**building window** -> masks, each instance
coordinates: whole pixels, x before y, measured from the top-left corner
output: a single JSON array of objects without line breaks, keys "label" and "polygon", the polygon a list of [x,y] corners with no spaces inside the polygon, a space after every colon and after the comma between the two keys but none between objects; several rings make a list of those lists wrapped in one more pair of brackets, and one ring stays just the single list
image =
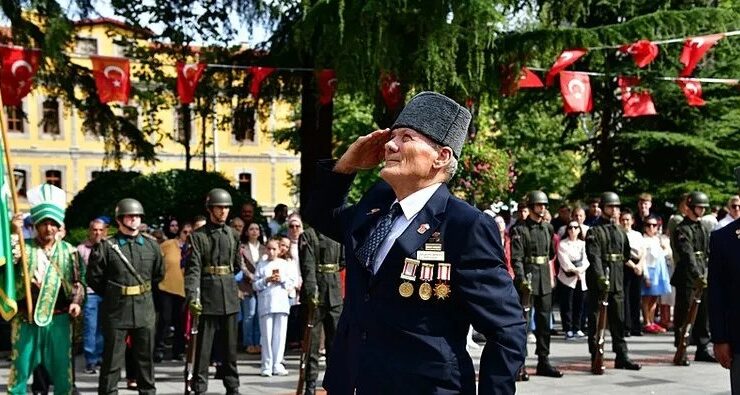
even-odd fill
[{"label": "building window", "polygon": [[23,111],[22,106],[5,106],[5,108],[8,120],[7,121],[8,131],[16,133],[24,133],[24,115]]},{"label": "building window", "polygon": [[255,142],[255,126],[256,122],[254,109],[250,106],[240,105],[236,107],[233,117],[233,133],[236,140],[240,142],[246,141],[251,142]]},{"label": "building window", "polygon": [[115,56],[122,57],[127,57],[129,54],[130,43],[126,39],[121,38],[113,40],[113,51]]},{"label": "building window", "polygon": [[60,124],[59,103],[56,98],[49,98],[43,102],[42,108],[43,112],[42,125],[42,132],[45,134],[53,135],[57,136],[61,134]]},{"label": "building window", "polygon": [[27,185],[27,174],[26,170],[22,169],[17,169],[17,168],[13,170],[16,192],[19,197],[26,197]]},{"label": "building window", "polygon": [[239,173],[239,185],[238,189],[246,194],[247,197],[251,198],[252,194],[252,173]]},{"label": "building window", "polygon": [[45,175],[46,183],[49,184],[53,185],[59,188],[62,188],[62,172],[59,170],[46,170]]},{"label": "building window", "polygon": [[75,48],[75,53],[82,55],[98,55],[98,46],[97,39],[93,38],[77,37]]}]

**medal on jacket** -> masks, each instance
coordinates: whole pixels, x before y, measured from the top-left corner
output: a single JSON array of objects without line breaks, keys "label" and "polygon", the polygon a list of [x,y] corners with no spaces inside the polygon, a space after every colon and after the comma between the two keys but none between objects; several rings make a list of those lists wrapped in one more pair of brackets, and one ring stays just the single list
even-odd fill
[{"label": "medal on jacket", "polygon": [[419,277],[421,281],[423,281],[419,288],[419,297],[423,300],[429,300],[432,296],[432,288],[429,282],[433,279],[434,268],[434,264],[422,263]]},{"label": "medal on jacket", "polygon": [[437,276],[438,282],[434,288],[434,293],[437,298],[441,300],[450,296],[451,290],[448,284],[450,277],[451,264],[445,263],[439,263],[437,266]]},{"label": "medal on jacket", "polygon": [[403,297],[410,297],[414,292],[414,288],[411,282],[416,281],[416,270],[420,262],[416,260],[409,258],[405,258],[403,270],[400,276],[401,279],[406,280],[399,287],[399,294]]}]

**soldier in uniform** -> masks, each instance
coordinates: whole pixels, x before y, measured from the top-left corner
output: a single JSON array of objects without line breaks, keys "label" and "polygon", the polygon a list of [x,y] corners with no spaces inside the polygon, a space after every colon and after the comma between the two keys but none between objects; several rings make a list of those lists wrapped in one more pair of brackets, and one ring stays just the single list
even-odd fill
[{"label": "soldier in uniform", "polygon": [[199,323],[195,362],[197,372],[194,387],[197,394],[205,394],[208,387],[208,370],[216,331],[222,338],[215,345],[222,347],[219,355],[223,358],[220,372],[227,394],[237,394],[239,387],[237,367],[237,315],[239,308],[238,289],[235,276],[241,269],[242,264],[240,250],[239,235],[226,222],[233,203],[230,195],[225,189],[215,188],[208,193],[206,200],[206,207],[208,211],[208,221],[206,225],[193,232],[190,238],[192,252],[186,264],[185,283],[186,296],[190,310],[195,314],[201,314]]},{"label": "soldier in uniform", "polygon": [[309,228],[302,233],[299,239],[301,272],[303,283],[301,300],[315,308],[313,322],[314,326],[311,333],[311,341],[305,375],[306,379],[305,395],[314,395],[319,368],[319,346],[322,328],[325,335],[325,344],[329,355],[338,320],[341,314],[343,302],[339,272],[344,266],[343,250],[341,245],[313,229]]},{"label": "soldier in uniform", "polygon": [[[553,226],[543,220],[549,203],[547,195],[541,191],[533,191],[528,194],[527,201],[529,215],[523,224],[512,228],[511,239],[511,258],[515,273],[515,281],[521,293],[529,292],[532,298],[532,305],[535,310],[535,318],[536,354],[538,358],[537,375],[557,378],[562,377],[562,373],[551,365],[549,361],[550,335],[549,321],[552,310],[552,297],[551,274],[549,262],[555,255],[553,244]],[[531,274],[531,283],[527,279],[527,274]],[[522,375],[526,376],[525,368]]]},{"label": "soldier in uniform", "polygon": [[[707,318],[707,272],[709,233],[702,225],[700,220],[709,204],[709,200],[706,194],[696,191],[688,196],[687,203],[688,209],[682,222],[676,227],[673,248],[677,257],[676,268],[671,279],[671,284],[676,287],[676,302],[674,314],[674,322],[675,328],[681,328],[686,322],[691,301],[692,291],[696,288],[704,289],[695,322],[692,327],[692,336],[697,346],[695,357],[695,361],[716,362],[715,358],[708,352],[707,347],[709,340],[709,326]],[[675,330],[675,345],[678,346],[681,334],[679,330]],[[690,365],[685,357],[680,363],[685,366]]]},{"label": "soldier in uniform", "polygon": [[133,355],[136,360],[136,380],[139,394],[156,394],[153,362],[155,327],[155,312],[153,296],[151,291],[163,278],[162,254],[159,246],[155,240],[140,233],[139,229],[144,211],[142,204],[135,199],[128,198],[118,201],[114,212],[119,231],[113,236],[101,241],[94,246],[89,258],[87,276],[88,285],[102,298],[100,313],[104,339],[103,356],[98,389],[99,394],[117,394],[117,387],[126,349],[125,336],[130,335]]},{"label": "soldier in uniform", "polygon": [[[615,369],[639,370],[642,366],[629,359],[627,346],[624,335],[624,300],[623,279],[624,265],[630,258],[630,246],[626,233],[615,223],[619,216],[620,198],[615,192],[604,192],[600,198],[601,216],[595,220],[586,237],[586,252],[590,265],[586,272],[587,285],[589,289],[588,296],[589,321],[588,332],[589,351],[593,360],[597,350],[596,337],[596,327],[600,304],[598,299],[605,294],[608,298],[608,308],[607,312],[608,324],[612,339],[612,349],[616,354]],[[609,268],[610,277],[607,281],[606,268]]]}]

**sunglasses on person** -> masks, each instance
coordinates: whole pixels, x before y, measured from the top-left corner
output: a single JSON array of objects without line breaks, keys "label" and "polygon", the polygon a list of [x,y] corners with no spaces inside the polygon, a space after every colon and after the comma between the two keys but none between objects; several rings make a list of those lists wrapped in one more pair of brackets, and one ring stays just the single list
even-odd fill
[{"label": "sunglasses on person", "polygon": [[646,222],[645,227],[658,227],[658,224],[656,223],[647,223]]},{"label": "sunglasses on person", "polygon": [[292,224],[288,226],[290,227],[288,228],[299,228],[302,226],[297,224]]},{"label": "sunglasses on person", "polygon": [[568,226],[568,229],[579,229],[579,226]]}]

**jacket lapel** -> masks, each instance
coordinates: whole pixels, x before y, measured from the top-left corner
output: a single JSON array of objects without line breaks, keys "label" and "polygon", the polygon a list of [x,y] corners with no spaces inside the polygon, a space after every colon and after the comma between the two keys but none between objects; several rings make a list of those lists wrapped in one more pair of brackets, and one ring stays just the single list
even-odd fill
[{"label": "jacket lapel", "polygon": [[[392,280],[394,275],[400,275],[404,258],[408,257],[416,259],[416,253],[429,238],[439,227],[444,217],[447,204],[450,194],[446,184],[442,184],[402,234],[398,237],[375,275],[371,279],[370,284],[371,288],[380,279],[389,276]],[[423,227],[424,224],[429,225]]]}]

